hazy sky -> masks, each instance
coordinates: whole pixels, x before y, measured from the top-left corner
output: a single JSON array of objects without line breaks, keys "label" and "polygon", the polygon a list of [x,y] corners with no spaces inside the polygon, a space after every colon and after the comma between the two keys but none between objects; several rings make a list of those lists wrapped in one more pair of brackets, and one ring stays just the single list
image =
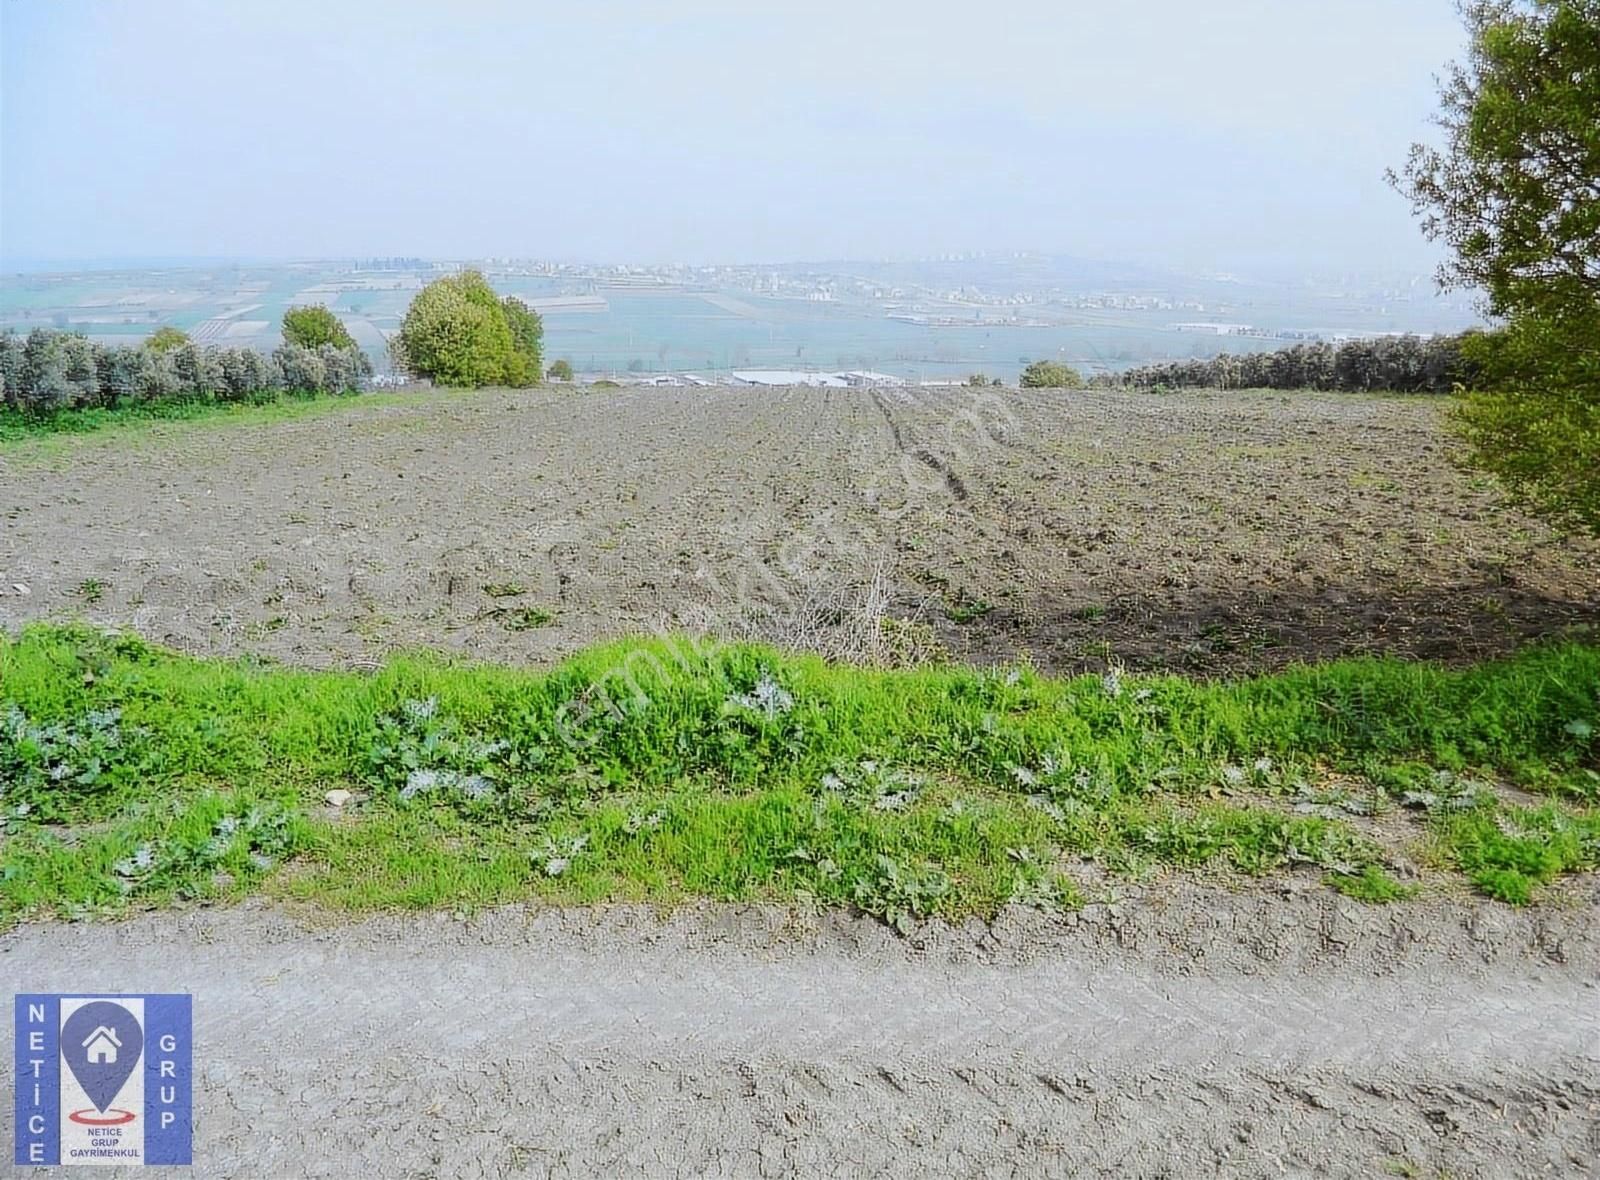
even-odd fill
[{"label": "hazy sky", "polygon": [[409,254],[450,257],[511,255],[611,261],[776,261],[1029,248],[1193,266],[1425,266],[1433,256],[1381,171],[1401,161],[1434,107],[1433,75],[1463,41],[1450,0],[1129,0],[951,3],[940,0],[569,0],[542,2],[359,0],[0,0],[0,254],[9,259],[195,256],[263,258]]}]

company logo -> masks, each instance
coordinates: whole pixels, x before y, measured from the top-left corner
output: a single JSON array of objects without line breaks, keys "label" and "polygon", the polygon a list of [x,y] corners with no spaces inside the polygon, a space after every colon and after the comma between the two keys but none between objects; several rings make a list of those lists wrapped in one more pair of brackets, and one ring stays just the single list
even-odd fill
[{"label": "company logo", "polygon": [[131,1164],[191,1164],[192,1102],[192,1009],[189,995],[22,995],[15,997],[16,1092],[16,1165]]}]

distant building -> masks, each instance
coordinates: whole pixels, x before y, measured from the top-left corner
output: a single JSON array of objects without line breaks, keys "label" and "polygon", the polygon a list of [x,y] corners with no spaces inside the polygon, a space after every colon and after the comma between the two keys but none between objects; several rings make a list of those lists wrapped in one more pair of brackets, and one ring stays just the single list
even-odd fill
[{"label": "distant building", "polygon": [[883,386],[900,386],[907,383],[901,378],[893,375],[863,370],[841,372],[833,375],[843,378],[847,385],[854,387]]},{"label": "distant building", "polygon": [[1174,330],[1214,334],[1219,336],[1234,335],[1251,335],[1257,333],[1253,325],[1233,323],[1205,322],[1174,323]]},{"label": "distant building", "polygon": [[902,379],[891,375],[867,371],[846,371],[826,373],[796,370],[735,370],[730,373],[730,382],[736,385],[778,387],[803,386],[834,388],[860,388],[874,386],[899,386],[905,383]]}]

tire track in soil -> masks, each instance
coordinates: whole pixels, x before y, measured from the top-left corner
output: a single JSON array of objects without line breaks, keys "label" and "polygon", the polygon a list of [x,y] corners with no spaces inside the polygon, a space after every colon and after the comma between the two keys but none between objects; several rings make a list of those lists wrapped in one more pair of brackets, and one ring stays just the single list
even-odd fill
[{"label": "tire track in soil", "polygon": [[946,463],[924,445],[908,446],[904,438],[901,428],[896,422],[884,396],[880,390],[872,389],[870,393],[872,400],[890,429],[896,449],[902,454],[913,458],[941,476],[949,493],[957,502],[965,502],[970,495],[965,484]]}]

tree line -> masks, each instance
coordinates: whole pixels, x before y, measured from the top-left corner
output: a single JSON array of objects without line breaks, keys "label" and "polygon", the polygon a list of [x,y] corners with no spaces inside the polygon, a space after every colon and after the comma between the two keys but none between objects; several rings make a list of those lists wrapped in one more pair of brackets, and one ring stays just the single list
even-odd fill
[{"label": "tree line", "polygon": [[1464,345],[1475,332],[1456,335],[1382,337],[1349,341],[1336,346],[1325,342],[1304,343],[1272,352],[1220,355],[1212,358],[1169,362],[1141,366],[1101,378],[1099,383],[1142,389],[1177,388],[1253,388],[1363,392],[1449,393],[1461,387],[1474,387],[1478,369]]},{"label": "tree line", "polygon": [[81,334],[50,328],[36,328],[24,336],[9,329],[0,331],[0,401],[9,409],[35,414],[191,400],[248,401],[283,392],[334,394],[361,390],[372,374],[371,362],[338,325],[344,342],[303,343],[289,331],[289,317],[303,311],[327,309],[291,309],[286,318],[286,342],[269,355],[249,348],[201,347],[174,328],[164,328],[137,346],[103,345]]}]

